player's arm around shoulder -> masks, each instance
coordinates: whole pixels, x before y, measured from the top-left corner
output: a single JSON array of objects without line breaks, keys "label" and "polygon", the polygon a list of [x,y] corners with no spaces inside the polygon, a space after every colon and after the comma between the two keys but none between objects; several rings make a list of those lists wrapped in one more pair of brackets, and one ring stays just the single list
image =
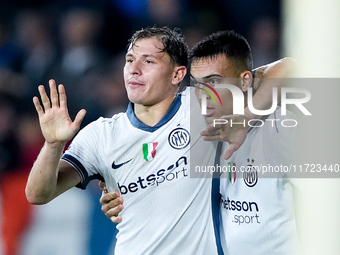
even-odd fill
[{"label": "player's arm around shoulder", "polygon": [[254,79],[254,89],[256,90],[261,86],[263,77],[264,78],[287,78],[292,76],[294,71],[298,66],[298,64],[297,60],[291,57],[285,57],[283,58],[278,60],[262,66],[258,67],[253,70],[255,74]]},{"label": "player's arm around shoulder", "polygon": [[[253,103],[253,107],[258,110],[262,110],[269,109],[272,105],[273,102],[272,93],[273,88],[277,88],[277,102],[280,102],[281,98],[281,88],[284,83],[284,78],[289,78],[297,67],[298,63],[294,58],[286,57],[271,63],[259,67],[253,70],[255,74],[253,78],[253,88],[255,92],[252,99]],[[245,114],[251,119],[255,119],[260,117],[250,111],[248,105],[245,109]]]},{"label": "player's arm around shoulder", "polygon": [[102,207],[101,208],[102,211],[105,215],[108,218],[114,223],[119,223],[122,221],[122,217],[118,214],[124,209],[123,203],[123,199],[120,195],[118,191],[108,192],[105,182],[100,181],[99,186],[102,191],[102,195],[99,201]]}]

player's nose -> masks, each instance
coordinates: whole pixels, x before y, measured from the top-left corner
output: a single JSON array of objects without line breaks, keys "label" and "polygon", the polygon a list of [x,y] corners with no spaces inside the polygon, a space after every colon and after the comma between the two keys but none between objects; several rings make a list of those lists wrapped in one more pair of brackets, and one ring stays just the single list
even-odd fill
[{"label": "player's nose", "polygon": [[129,73],[133,75],[140,75],[142,73],[141,64],[139,61],[135,61],[129,65]]}]

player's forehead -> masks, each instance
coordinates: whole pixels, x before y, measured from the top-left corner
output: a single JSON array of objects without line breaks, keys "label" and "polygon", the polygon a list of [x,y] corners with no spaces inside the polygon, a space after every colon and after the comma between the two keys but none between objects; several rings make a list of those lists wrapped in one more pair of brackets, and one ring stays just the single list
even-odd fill
[{"label": "player's forehead", "polygon": [[148,38],[143,38],[139,39],[129,46],[126,56],[143,56],[150,55],[157,58],[161,58],[165,55],[167,55],[163,50],[164,46],[162,42],[158,39],[155,37],[152,37]]},{"label": "player's forehead", "polygon": [[226,54],[218,54],[220,55],[213,56],[209,56],[193,60],[191,64],[190,69],[191,76],[197,79],[199,79],[207,77],[217,76],[226,78],[230,78],[233,77],[233,73],[234,65],[233,65],[231,60],[224,55]]}]

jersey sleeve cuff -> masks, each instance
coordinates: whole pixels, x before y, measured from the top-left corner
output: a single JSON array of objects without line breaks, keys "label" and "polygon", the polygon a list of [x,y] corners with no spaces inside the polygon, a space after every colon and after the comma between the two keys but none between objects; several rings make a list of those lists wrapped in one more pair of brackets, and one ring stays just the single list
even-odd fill
[{"label": "jersey sleeve cuff", "polygon": [[104,181],[104,179],[100,174],[96,174],[89,176],[88,173],[85,168],[76,158],[69,154],[64,154],[61,159],[62,160],[66,161],[68,163],[72,166],[73,166],[76,171],[77,171],[81,178],[81,181],[75,186],[78,188],[82,189],[86,189],[87,186],[90,181],[96,179],[103,181]]}]

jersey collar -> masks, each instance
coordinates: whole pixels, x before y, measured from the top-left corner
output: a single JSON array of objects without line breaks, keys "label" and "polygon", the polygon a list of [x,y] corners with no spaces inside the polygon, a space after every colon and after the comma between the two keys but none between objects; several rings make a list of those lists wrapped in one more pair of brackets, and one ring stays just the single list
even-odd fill
[{"label": "jersey collar", "polygon": [[167,112],[159,122],[154,126],[149,126],[143,123],[138,119],[136,117],[134,113],[133,107],[133,103],[130,102],[127,109],[126,114],[131,124],[136,128],[149,132],[153,132],[157,130],[164,125],[176,114],[179,109],[181,105],[181,95],[177,94],[175,99]]}]

